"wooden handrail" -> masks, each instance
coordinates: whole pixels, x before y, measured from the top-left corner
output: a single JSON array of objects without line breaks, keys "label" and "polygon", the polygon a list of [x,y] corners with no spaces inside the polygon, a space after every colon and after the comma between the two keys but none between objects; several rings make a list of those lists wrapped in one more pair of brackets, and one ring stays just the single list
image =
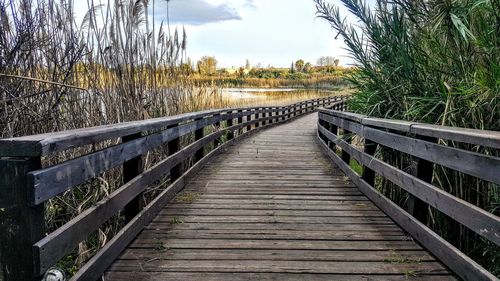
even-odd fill
[{"label": "wooden handrail", "polygon": [[[3,175],[0,179],[0,207],[4,212],[0,218],[1,245],[3,250],[17,243],[24,252],[1,258],[1,262],[12,268],[23,269],[10,275],[7,280],[32,280],[37,278],[71,251],[82,241],[116,214],[125,209],[126,224],[71,280],[96,280],[126,246],[174,195],[182,189],[187,178],[202,167],[210,158],[241,137],[272,125],[287,121],[292,118],[319,108],[342,103],[347,97],[343,96],[309,100],[282,107],[255,107],[213,110],[191,113],[168,117],[30,136],[0,140],[0,171],[17,174],[13,177]],[[124,165],[124,184],[108,196],[49,234],[44,236],[44,202],[58,195],[90,180],[119,165]],[[115,138],[122,138],[121,143],[46,167],[41,167],[41,157]],[[146,188],[170,173],[170,185],[148,205],[141,209],[137,199]],[[162,145],[168,145],[168,156],[152,167],[143,172],[142,155]],[[189,134],[194,135],[194,141],[181,148],[179,139]],[[20,188],[23,192],[3,195],[13,187]],[[183,162],[190,162],[191,166],[185,172],[180,169]],[[17,221],[12,218],[20,213],[28,216]],[[223,135],[227,141],[222,143]]]},{"label": "wooden handrail", "polygon": [[[441,165],[465,174],[496,184],[500,184],[500,158],[470,151],[438,144],[436,138],[495,148],[500,148],[500,132],[455,128],[395,120],[372,118],[363,115],[335,110],[319,110],[318,139],[322,148],[329,156],[353,181],[363,193],[404,229],[462,278],[466,280],[498,280],[496,277],[430,229],[419,220],[418,209],[413,209],[414,213],[407,212],[382,194],[375,187],[374,177],[375,173],[405,190],[425,206],[429,205],[488,240],[500,246],[500,218],[433,185],[430,181],[432,174],[432,165]],[[419,163],[424,160],[426,165],[419,165],[417,169],[426,169],[425,173],[419,170],[416,176],[401,170],[381,160],[374,156],[376,146],[391,148],[419,159]],[[363,166],[363,174],[359,175],[348,165],[351,157]],[[353,135],[359,136],[364,142],[365,150],[360,149],[349,142]],[[336,152],[336,147],[340,148],[342,154],[349,157],[339,157]],[[338,129],[343,129],[343,136],[339,136]]]}]

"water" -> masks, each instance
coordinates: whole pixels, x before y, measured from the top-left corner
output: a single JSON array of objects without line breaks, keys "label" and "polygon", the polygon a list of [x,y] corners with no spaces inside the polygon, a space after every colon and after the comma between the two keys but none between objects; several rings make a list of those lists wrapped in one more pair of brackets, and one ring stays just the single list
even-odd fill
[{"label": "water", "polygon": [[287,89],[281,88],[277,89],[267,88],[224,88],[222,91],[221,96],[224,103],[229,105],[229,107],[247,107],[277,105],[285,105],[294,103],[305,100],[323,97],[333,96],[347,93],[341,90],[303,89]]}]

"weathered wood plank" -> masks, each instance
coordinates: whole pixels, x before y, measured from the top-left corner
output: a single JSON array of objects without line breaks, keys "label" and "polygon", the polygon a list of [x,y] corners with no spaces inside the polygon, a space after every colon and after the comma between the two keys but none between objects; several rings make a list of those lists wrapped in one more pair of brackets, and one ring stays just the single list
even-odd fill
[{"label": "weathered wood plank", "polygon": [[[220,109],[216,110],[211,110],[201,111],[172,116],[136,121],[126,122],[115,124],[57,132],[13,138],[4,139],[0,139],[0,156],[42,156],[47,155],[68,149],[122,136],[135,134],[141,132],[159,129],[191,120],[224,113],[228,109]],[[264,113],[277,112],[279,109],[262,108]],[[247,110],[256,108],[236,108],[233,110]],[[313,103],[311,101],[305,101],[297,104]],[[296,104],[287,106],[291,108]],[[331,100],[328,98],[322,98],[325,100]]]},{"label": "weathered wood plank", "polygon": [[[209,161],[211,157],[223,151],[225,147],[230,145],[237,139],[233,139],[226,142],[210,152],[202,159],[193,166],[185,173],[158,196],[147,206],[130,222],[117,234],[88,262],[70,279],[73,280],[93,280],[97,279],[121,252],[134,238],[153,218],[161,209],[164,206],[185,186],[185,179],[190,177],[197,172]],[[239,124],[211,134],[192,144],[192,148],[199,148],[197,145],[208,143],[219,137],[228,130],[235,131],[249,124]],[[259,131],[254,130],[242,135],[246,135]],[[191,154],[184,155],[184,159],[190,156]],[[255,120],[249,123],[259,122]],[[180,150],[181,153],[185,150]]]},{"label": "weathered wood plank", "polygon": [[378,224],[374,223],[370,224],[343,224],[339,223],[321,224],[308,223],[298,224],[276,223],[269,223],[259,222],[255,223],[241,222],[237,222],[197,223],[184,222],[179,224],[172,224],[171,221],[167,222],[157,222],[153,221],[144,229],[151,229],[162,230],[175,228],[176,229],[194,229],[198,230],[209,229],[220,229],[257,230],[288,230],[292,231],[301,230],[308,230],[341,231],[352,231],[354,230],[362,232],[374,232],[394,230],[401,230],[396,224]]},{"label": "weathered wood plank", "polygon": [[429,161],[497,184],[500,184],[500,174],[498,171],[500,168],[500,158],[441,145],[423,140],[403,136],[367,127],[363,127],[363,133],[364,137],[380,144],[397,150]]},{"label": "weathered wood plank", "polygon": [[[380,280],[405,277],[405,273],[417,271],[423,276],[431,277],[435,274],[443,280],[450,276],[446,269],[407,236],[393,221],[386,218],[372,203],[355,191],[350,180],[336,170],[313,142],[315,137],[314,116],[310,115],[253,136],[211,161],[207,168],[187,183],[184,191],[149,224],[108,271],[107,280],[117,280],[113,272],[125,271],[131,273],[138,271],[149,271],[150,275],[138,276],[137,280],[163,274],[183,274],[178,271],[199,271],[199,276],[191,276],[193,280],[213,274],[237,272],[244,275],[249,270],[262,273],[263,280],[280,272],[295,272],[296,276],[309,273],[306,278],[296,280],[314,280],[314,277],[331,276],[355,276],[358,281],[360,276],[384,276]],[[359,268],[371,262],[378,275],[360,274],[372,270]],[[284,146],[303,147],[297,154]],[[258,158],[253,157],[253,147],[260,147]],[[392,259],[391,253],[406,253]],[[301,107],[298,103],[296,113],[309,107]],[[342,270],[353,271],[348,275],[342,274]],[[334,263],[339,267],[345,265],[346,269],[337,269]],[[294,140],[287,144],[286,138]]]},{"label": "weathered wood plank", "polygon": [[[139,175],[144,171],[144,165],[142,155],[141,155],[124,162],[122,167],[123,183],[127,183],[134,178]],[[129,203],[124,206],[123,212],[125,217],[125,221],[127,222],[129,221],[140,212],[141,206],[141,193],[138,193]],[[127,142],[132,141],[135,139],[141,138],[141,133],[123,137],[121,142]]]},{"label": "weathered wood plank", "polygon": [[358,232],[332,232],[318,231],[314,232],[310,231],[295,231],[277,232],[273,231],[265,232],[261,230],[256,233],[252,233],[249,231],[239,231],[239,233],[233,233],[226,230],[202,231],[188,231],[184,230],[176,231],[166,231],[162,230],[156,231],[149,230],[141,232],[141,237],[148,239],[153,239],[157,240],[166,239],[219,239],[232,240],[237,239],[254,240],[258,239],[265,240],[281,240],[285,239],[290,240],[303,240],[306,236],[308,240],[323,241],[378,241],[382,240],[387,241],[398,241],[411,240],[411,238],[405,235],[395,235],[392,233],[378,233],[375,235],[364,235]]},{"label": "weathered wood plank", "polygon": [[375,262],[363,262],[363,266],[359,266],[359,262],[347,262],[337,261],[333,262],[323,261],[280,261],[258,260],[241,260],[237,261],[227,260],[223,262],[206,260],[193,261],[187,260],[155,260],[148,263],[144,263],[140,264],[133,261],[117,260],[109,270],[130,271],[151,270],[157,271],[212,272],[252,272],[293,273],[338,274],[404,274],[411,271],[417,274],[429,275],[434,274],[440,275],[448,272],[438,262],[403,263]]},{"label": "weathered wood plank", "polygon": [[373,202],[419,242],[429,250],[445,264],[461,277],[466,280],[496,280],[496,277],[487,271],[474,261],[468,257],[438,235],[414,218],[409,214],[370,186],[357,174],[335,153],[330,150],[326,144],[318,140],[321,146],[327,154],[353,181],[366,195]]},{"label": "weathered wood plank", "polygon": [[365,153],[356,149],[341,139],[336,138],[325,129],[320,127],[319,129],[329,138],[351,154],[355,159],[410,193],[469,228],[480,235],[499,245],[500,243],[500,219],[496,216],[476,206],[454,196],[430,184]]},{"label": "weathered wood plank", "polygon": [[183,260],[272,260],[286,261],[288,260],[323,261],[356,261],[360,262],[371,261],[387,262],[389,263],[408,260],[416,262],[435,261],[435,258],[423,250],[411,250],[389,251],[378,250],[370,251],[353,251],[341,250],[333,251],[311,250],[276,250],[246,249],[242,250],[236,249],[213,249],[206,251],[199,249],[132,249],[125,252],[120,256],[119,260],[144,260],[146,261],[154,259],[163,260],[172,260],[176,259]]},{"label": "weathered wood plank", "polygon": [[350,210],[332,211],[334,210],[322,211],[315,211],[309,210],[305,211],[289,210],[274,210],[270,211],[266,210],[230,209],[211,209],[209,214],[201,209],[177,208],[172,207],[161,211],[159,217],[163,215],[172,216],[183,216],[187,215],[206,216],[283,216],[306,217],[387,217],[382,211],[370,211]]},{"label": "weathered wood plank", "polygon": [[[307,280],[310,281],[329,281],[333,280],[350,281],[406,281],[410,279],[406,274],[393,275],[387,275],[351,274],[347,275],[337,274],[313,274],[281,273],[249,273],[243,272],[233,273],[229,272],[225,273],[217,272],[218,273],[204,272],[156,272],[154,273],[142,271],[114,271],[106,273],[106,280],[121,280],[126,281],[147,280],[152,281],[175,280],[192,280],[215,281],[245,281],[249,280],[274,281],[278,280],[299,281]],[[411,281],[456,281],[457,279],[450,275],[421,275],[411,277]]]},{"label": "weathered wood plank", "polygon": [[33,280],[41,274],[37,269],[37,265],[33,263],[33,256],[37,254],[32,247],[32,244],[42,238],[45,232],[44,213],[44,206],[29,206],[27,199],[27,192],[26,187],[27,183],[26,174],[30,171],[40,168],[40,158],[0,158],[0,265],[2,268],[0,278],[2,280]]},{"label": "weathered wood plank", "polygon": [[163,144],[177,139],[180,137],[223,119],[221,116],[218,116],[178,126],[170,127],[162,132],[142,137],[108,148],[73,159],[62,163],[29,173],[28,177],[30,181],[28,186],[31,186],[33,190],[31,199],[34,205],[39,204],[64,191],[72,187],[95,177],[104,172]]},{"label": "weathered wood plank", "polygon": [[190,249],[194,248],[201,249],[279,249],[302,250],[369,250],[418,250],[422,248],[412,241],[347,241],[332,241],[310,240],[254,240],[233,239],[229,240],[225,239],[166,239],[163,241],[160,239],[149,239],[139,236],[128,248],[158,248],[159,245],[171,249]]},{"label": "weathered wood plank", "polygon": [[[33,246],[39,254],[35,263],[40,265],[41,272],[47,269],[72,249],[89,234],[110,218],[130,202],[134,198],[162,176],[170,169],[177,166],[178,164],[195,153],[202,147],[220,136],[227,130],[232,128],[227,128],[223,130],[215,132],[191,144],[170,156],[138,176],[132,179],[107,197],[100,201],[93,207],[89,208],[73,219],[42,239]],[[234,127],[241,127],[241,124]]]},{"label": "weathered wood plank", "polygon": [[500,148],[500,132],[496,131],[453,127],[413,122],[398,120],[378,118],[368,117],[352,113],[344,112],[333,112],[329,110],[321,110],[318,112],[325,114],[342,118],[356,122],[368,126],[398,131],[404,133],[410,133],[418,135],[472,144],[495,148]]}]

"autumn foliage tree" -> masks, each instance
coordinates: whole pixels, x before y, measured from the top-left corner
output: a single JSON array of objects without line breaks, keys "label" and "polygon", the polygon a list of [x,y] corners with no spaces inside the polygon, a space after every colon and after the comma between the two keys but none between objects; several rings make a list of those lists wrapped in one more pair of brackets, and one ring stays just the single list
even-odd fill
[{"label": "autumn foliage tree", "polygon": [[198,61],[197,65],[198,73],[202,75],[212,75],[216,73],[217,65],[217,61],[215,57],[213,56],[204,56]]}]

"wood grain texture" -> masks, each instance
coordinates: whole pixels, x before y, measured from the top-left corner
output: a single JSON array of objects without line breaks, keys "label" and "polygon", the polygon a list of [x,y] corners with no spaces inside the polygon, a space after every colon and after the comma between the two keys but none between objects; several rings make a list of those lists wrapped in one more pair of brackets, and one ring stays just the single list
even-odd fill
[{"label": "wood grain texture", "polygon": [[182,192],[156,216],[108,269],[104,280],[406,280],[408,273],[417,275],[416,280],[455,280],[452,274],[365,197],[342,172],[325,157],[315,142],[317,114],[311,114],[258,133],[229,148],[227,152],[214,158],[188,182]]},{"label": "wood grain texture", "polygon": [[[361,177],[333,151],[329,147],[328,142],[324,138],[334,142],[359,162],[419,198],[428,203],[435,202],[432,206],[448,214],[453,218],[494,242],[498,242],[496,236],[482,233],[481,229],[474,228],[473,224],[485,224],[492,228],[493,234],[498,233],[499,222],[497,217],[464,201],[452,196],[424,181],[426,177],[419,179],[410,175],[358,149],[330,132],[322,126],[324,122],[318,126],[317,140],[324,152],[342,169],[364,194],[418,241],[427,248],[464,280],[499,280],[493,275],[463,253],[382,194]],[[364,136],[370,136],[375,129],[364,127],[359,132]],[[330,116],[335,124],[352,123],[351,121]],[[471,211],[475,215],[481,217],[473,219],[467,211]],[[381,131],[378,131],[382,134],[396,135]],[[457,217],[452,210],[461,214]],[[320,119],[326,114],[320,113]],[[374,140],[372,136],[367,138]]]},{"label": "wood grain texture", "polygon": [[363,165],[365,165],[379,174],[423,201],[474,231],[498,245],[500,242],[500,220],[497,216],[461,199],[456,197],[437,187],[390,165],[353,147],[346,142],[335,137],[324,128],[320,127],[319,129],[326,137],[339,145],[342,149],[346,151],[355,159]]},{"label": "wood grain texture", "polygon": [[341,168],[371,200],[385,212],[390,214],[391,218],[412,235],[442,261],[455,271],[459,276],[465,280],[498,280],[498,279],[445,240],[418,221],[409,214],[369,185],[357,174],[337,155],[328,149],[327,145],[322,143],[323,148],[332,160],[340,166]]}]

